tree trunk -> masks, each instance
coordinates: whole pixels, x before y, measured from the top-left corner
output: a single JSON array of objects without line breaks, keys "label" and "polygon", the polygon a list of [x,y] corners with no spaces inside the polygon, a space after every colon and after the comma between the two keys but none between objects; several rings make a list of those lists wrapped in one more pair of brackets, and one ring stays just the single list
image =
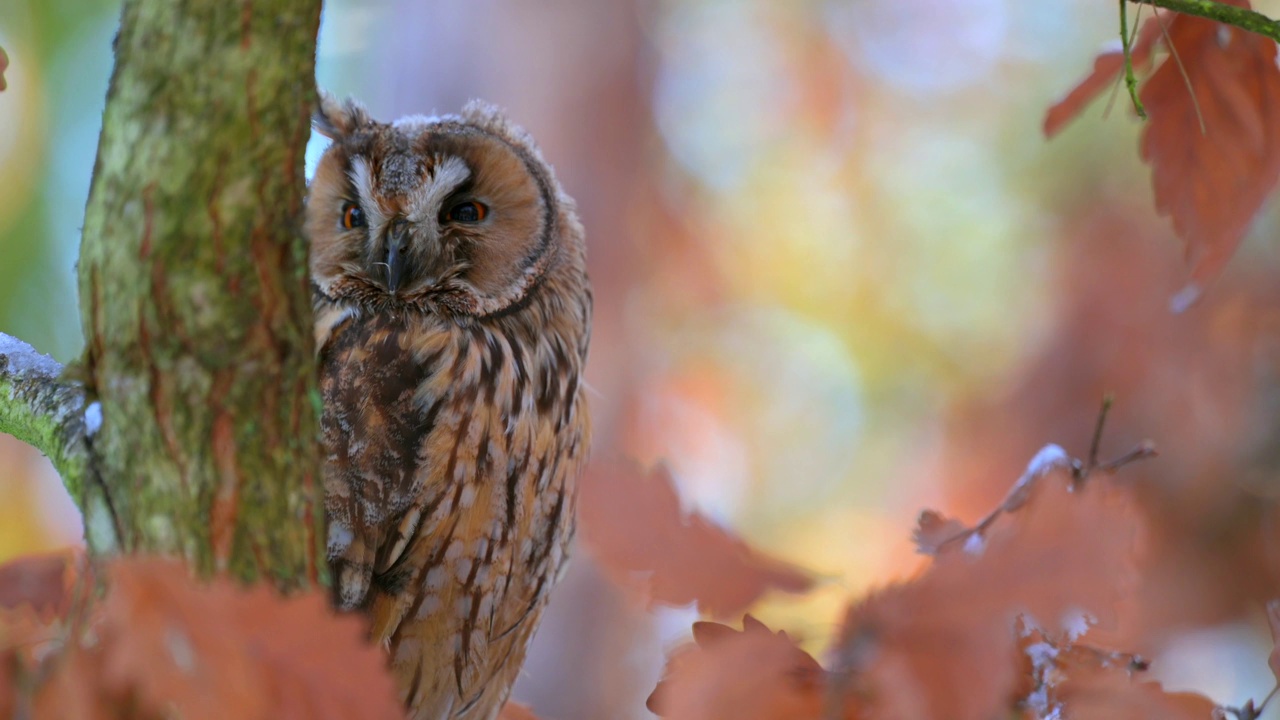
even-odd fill
[{"label": "tree trunk", "polygon": [[87,350],[82,375],[88,402],[101,402],[101,426],[90,436],[88,474],[78,492],[90,546],[97,551],[154,552],[181,556],[201,574],[226,571],[243,580],[267,579],[284,590],[315,582],[324,574],[322,501],[318,475],[318,414],[306,245],[299,231],[304,188],[304,157],[314,99],[314,60],[321,0],[126,0],[83,233],[78,279]]}]

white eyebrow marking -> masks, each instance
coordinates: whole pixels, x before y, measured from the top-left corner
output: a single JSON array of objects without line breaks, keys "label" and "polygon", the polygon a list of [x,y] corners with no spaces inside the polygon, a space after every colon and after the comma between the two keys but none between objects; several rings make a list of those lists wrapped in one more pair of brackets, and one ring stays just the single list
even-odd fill
[{"label": "white eyebrow marking", "polygon": [[408,210],[406,217],[411,222],[418,222],[435,217],[443,200],[471,176],[471,171],[461,159],[455,156],[450,156],[437,162],[430,177],[408,196]]},{"label": "white eyebrow marking", "polygon": [[365,214],[369,240],[371,244],[388,220],[376,200],[371,166],[367,159],[361,157],[357,157],[352,160],[349,176],[357,191],[359,204]]}]

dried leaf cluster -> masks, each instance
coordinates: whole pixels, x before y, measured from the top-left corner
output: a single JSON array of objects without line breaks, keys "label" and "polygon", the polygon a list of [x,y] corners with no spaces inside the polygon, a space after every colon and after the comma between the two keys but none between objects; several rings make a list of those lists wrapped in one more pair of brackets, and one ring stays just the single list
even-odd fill
[{"label": "dried leaf cluster", "polygon": [[[922,512],[915,534],[918,550],[933,559],[921,573],[851,602],[824,667],[791,639],[746,614],[741,631],[710,621],[693,625],[693,642],[674,651],[647,707],[665,718],[912,718],[1201,717],[1215,706],[1208,697],[1167,693],[1141,677],[1148,662],[1123,650],[1093,645],[1094,628],[1111,628],[1134,575],[1135,543],[1140,531],[1131,490],[1109,477],[1119,464],[1076,460],[1052,444],[1036,455],[996,509],[972,527],[933,511]],[[379,649],[365,645],[361,620],[336,616],[318,592],[285,599],[264,588],[241,588],[224,579],[198,585],[180,565],[158,559],[117,559],[96,567],[77,552],[17,561],[0,569],[0,716],[131,718],[397,718],[402,716]],[[683,511],[668,472],[620,464],[599,466],[584,487],[582,502],[585,541],[593,554],[638,597],[655,604],[697,604],[715,616],[742,612],[767,591],[804,592],[812,582],[806,573],[758,553],[699,514]],[[527,708],[512,704],[503,714],[510,720],[533,717]],[[1152,454],[1146,443],[1122,459],[1131,460]],[[1279,603],[1269,610],[1280,632]]]},{"label": "dried leaf cluster", "polygon": [[[1151,166],[1157,211],[1171,216],[1176,233],[1185,241],[1188,259],[1193,265],[1192,283],[1175,304],[1183,305],[1194,300],[1204,286],[1221,272],[1280,177],[1280,70],[1277,66],[1275,41],[1199,17],[1157,11],[1141,26],[1129,56],[1134,71],[1150,71],[1139,96],[1149,118],[1143,127],[1140,146],[1141,158]],[[1124,68],[1124,54],[1119,49],[1098,55],[1092,73],[1045,114],[1044,132],[1053,137],[1094,98],[1120,81]],[[1221,0],[1226,4],[1249,9],[1249,0]],[[1167,52],[1157,63],[1156,52],[1158,44]]]},{"label": "dried leaf cluster", "polygon": [[[741,631],[709,621],[693,625],[693,644],[675,650],[648,707],[667,718],[914,718],[1205,717],[1215,704],[1203,696],[1167,693],[1141,677],[1148,663],[1137,655],[1088,643],[1093,628],[1109,629],[1135,575],[1135,543],[1141,529],[1131,489],[1106,477],[1120,462],[1077,461],[1052,444],[1036,455],[996,508],[972,526],[926,509],[913,532],[919,552],[934,558],[922,573],[851,603],[825,669],[783,632],[773,632],[747,614]],[[198,586],[179,565],[155,559],[119,559],[96,568],[77,553],[23,559],[0,568],[0,716],[111,718],[186,717],[300,718],[401,717],[379,650],[366,646],[360,620],[335,616],[320,593],[283,599],[265,588],[242,589],[223,579]],[[682,511],[669,474],[619,465],[596,470],[582,496],[585,541],[611,572],[650,603],[683,604],[694,601],[714,615],[742,612],[770,589],[801,593],[812,583],[806,573],[761,555],[699,514]],[[1267,608],[1274,632],[1280,637],[1280,602]],[[527,708],[511,705],[504,713],[511,720],[533,717]],[[1144,458],[1153,450],[1143,443],[1121,460]],[[1251,704],[1234,711],[1239,718],[1255,718],[1260,710]],[[1280,649],[1270,663],[1280,670]]]},{"label": "dried leaf cluster", "polygon": [[636,589],[652,602],[678,606],[697,601],[700,611],[722,618],[739,614],[771,589],[802,593],[810,588],[813,580],[805,572],[752,550],[745,543],[698,512],[684,512],[668,470],[663,465],[647,474],[634,464],[615,462],[593,466],[582,488],[579,509],[582,531],[589,549],[620,584]]},{"label": "dried leaf cluster", "polygon": [[[679,719],[734,718],[769,720],[839,717],[849,720],[927,718],[982,720],[989,718],[1210,718],[1214,712],[1254,718],[1258,709],[1221,709],[1207,696],[1168,692],[1143,676],[1150,662],[1134,653],[1093,644],[1090,639],[1116,627],[1118,607],[1131,593],[1141,527],[1132,490],[1110,477],[1117,466],[1154,453],[1146,442],[1118,461],[1106,464],[1072,459],[1056,446],[1048,446],[1034,458],[997,509],[972,527],[932,511],[922,511],[915,535],[918,550],[934,559],[918,576],[884,588],[850,604],[825,670],[784,632],[775,633],[747,614],[741,631],[707,621],[693,626],[693,642],[676,650],[669,659],[665,676],[649,700],[649,708],[662,717]],[[1280,603],[1271,607],[1273,627],[1280,631]]]},{"label": "dried leaf cluster", "polygon": [[[243,589],[224,579],[198,586],[181,565],[158,559],[118,559],[94,569],[77,553],[21,560],[0,572],[0,717],[75,718],[106,720],[113,718],[362,718],[394,720],[403,716],[380,651],[367,645],[362,621],[336,615],[319,592],[284,599],[265,587]],[[98,579],[106,592],[98,599]]]}]

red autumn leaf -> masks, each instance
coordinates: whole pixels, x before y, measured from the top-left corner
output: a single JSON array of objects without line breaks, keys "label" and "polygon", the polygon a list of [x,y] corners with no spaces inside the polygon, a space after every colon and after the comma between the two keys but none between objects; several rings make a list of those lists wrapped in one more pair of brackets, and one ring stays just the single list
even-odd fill
[{"label": "red autumn leaf", "polygon": [[[1186,241],[1194,279],[1200,286],[1217,274],[1231,257],[1262,204],[1280,178],[1280,70],[1276,64],[1276,43],[1267,38],[1193,16],[1177,16],[1169,27],[1170,38],[1182,65],[1167,59],[1143,85],[1140,95],[1150,117],[1141,141],[1141,155],[1152,167],[1157,211],[1172,217],[1176,233]],[[1227,4],[1248,8],[1248,0],[1223,0]]]},{"label": "red autumn leaf", "polygon": [[[1114,86],[1119,81],[1124,69],[1123,51],[1117,48],[1100,53],[1095,60],[1093,72],[1062,99],[1050,107],[1045,116],[1043,129],[1046,137],[1052,138],[1069,122],[1077,117],[1091,101],[1104,90]],[[1156,18],[1149,18],[1143,26],[1131,49],[1131,62],[1136,72],[1145,68],[1150,64],[1155,43],[1161,34],[1159,23]]]},{"label": "red autumn leaf", "polygon": [[83,551],[76,549],[70,549],[65,551],[19,558],[0,566],[0,608],[13,609],[24,606],[30,607],[43,617],[62,615],[67,611],[72,585],[76,579],[78,567],[84,558]]},{"label": "red autumn leaf", "polygon": [[947,518],[932,510],[923,510],[917,520],[917,526],[913,533],[913,540],[921,554],[935,555],[944,550],[956,549],[963,538],[966,550],[975,551],[983,547],[987,527],[1005,513],[1015,512],[1026,503],[1040,478],[1055,471],[1073,468],[1073,461],[1061,447],[1055,444],[1047,444],[1029,462],[1025,471],[1013,485],[1000,505],[974,527],[970,528],[956,520]]},{"label": "red autumn leaf", "polygon": [[[1155,202],[1158,212],[1171,216],[1176,233],[1185,241],[1188,259],[1193,268],[1193,283],[1178,304],[1194,300],[1201,287],[1219,273],[1234,253],[1251,222],[1280,177],[1280,70],[1276,65],[1276,44],[1267,38],[1202,18],[1174,13],[1147,20],[1130,55],[1136,70],[1146,67],[1163,22],[1171,52],[1142,85],[1139,95],[1148,114],[1140,145],[1141,157],[1152,166]],[[1051,137],[1082,110],[1085,104],[1121,75],[1123,55],[1117,50],[1098,56],[1093,73],[1045,115],[1045,134]],[[1222,0],[1226,4],[1249,9],[1249,0]]]},{"label": "red autumn leaf", "polygon": [[1159,683],[1139,680],[1141,671],[1146,669],[1146,661],[1125,653],[1111,652],[1073,643],[1055,644],[1041,634],[1033,632],[1024,637],[1023,650],[1033,665],[1032,673],[1039,685],[1026,701],[1027,706],[1037,712],[1038,717],[1065,717],[1083,720],[1204,720],[1215,716],[1215,703],[1207,697],[1194,693],[1167,693]]},{"label": "red autumn leaf", "polygon": [[646,574],[645,585],[650,601],[682,606],[696,600],[701,611],[720,617],[743,611],[770,589],[801,593],[811,587],[812,579],[798,568],[762,555],[697,512],[684,513],[668,471],[660,467],[647,475],[632,464],[595,465],[583,483],[578,507],[583,537],[596,558],[624,585],[635,585],[635,575]]},{"label": "red autumn leaf", "polygon": [[97,631],[101,639],[101,672],[107,686],[121,692],[135,691],[143,708],[179,708],[183,718],[337,719],[355,717],[392,720],[404,717],[381,651],[366,644],[360,619],[336,616],[320,593],[281,598],[268,588],[240,589],[228,580],[218,580],[202,588],[193,583],[180,565],[160,560],[119,560],[108,569],[109,587]]},{"label": "red autumn leaf", "polygon": [[1017,682],[1009,610],[987,597],[971,597],[981,593],[980,577],[956,587],[956,580],[926,574],[923,578],[874,593],[850,609],[840,635],[836,652],[842,672],[838,682],[845,718],[879,717],[894,718],[949,718],[953,720],[982,720],[1000,715],[997,710],[1005,706]]},{"label": "red autumn leaf", "polygon": [[694,625],[694,642],[679,649],[670,657],[663,678],[646,703],[650,711],[662,717],[677,720],[816,720],[821,717],[826,672],[813,658],[802,650],[783,632],[774,633],[753,617],[746,615],[741,632],[717,623],[700,622]]},{"label": "red autumn leaf", "polygon": [[54,669],[36,690],[31,702],[34,709],[32,716],[39,718],[75,718],[79,720],[163,720],[171,715],[162,710],[139,707],[130,692],[106,687],[103,676],[100,655],[71,645],[45,667]]},{"label": "red autumn leaf", "polygon": [[[1127,685],[1136,674],[1148,669],[1147,661],[1137,655],[1075,643],[1065,634],[1058,639],[1036,627],[1023,623],[1019,629],[1019,654],[1025,664],[1022,673],[1023,686],[1016,694],[1019,704],[1034,712],[1034,718],[1061,716],[1064,704],[1062,698],[1064,686],[1117,681]],[[1107,680],[1106,675],[1114,676]]]},{"label": "red autumn leaf", "polygon": [[[91,598],[83,552],[77,548],[62,552],[20,558],[0,567],[0,717],[72,717],[87,720],[106,720],[112,716],[104,705],[95,677],[83,673],[87,661],[77,653],[67,652],[67,641],[74,628],[86,622],[79,611]],[[39,684],[32,681],[37,678],[47,679]]]},{"label": "red autumn leaf", "polygon": [[4,77],[4,72],[7,68],[9,64],[9,60],[7,55],[2,47],[0,47],[0,91],[4,91],[8,86]]},{"label": "red autumn leaf", "polygon": [[1013,630],[1016,618],[1025,613],[1047,628],[1082,632],[1081,613],[1109,622],[1131,576],[1130,555],[1134,531],[1127,495],[1105,483],[1091,482],[1076,488],[1067,472],[1057,469],[1035,484],[1023,480],[1040,475],[1034,462],[1009,496],[1019,498],[1011,510],[959,548],[949,545],[919,578],[875,593],[850,609],[835,652],[841,660],[840,690],[846,717],[945,717],[955,720],[981,720],[998,715],[1016,693],[1020,676]]},{"label": "red autumn leaf", "polygon": [[1205,720],[1215,717],[1216,704],[1205,696],[1190,692],[1168,693],[1156,682],[1137,682],[1121,673],[1101,672],[1082,680],[1073,678],[1064,682],[1060,692],[1063,710],[1061,716],[1079,720]]},{"label": "red autumn leaf", "polygon": [[1036,485],[1024,506],[995,524],[988,533],[981,559],[971,563],[968,551],[940,558],[938,565],[951,565],[942,573],[956,577],[976,572],[1011,606],[1031,614],[1041,626],[1056,630],[1061,625],[1073,625],[1072,615],[1082,610],[1106,626],[1114,624],[1117,603],[1131,592],[1134,581],[1133,555],[1138,521],[1129,492],[1099,479],[1075,487],[1068,473],[1060,470]]}]

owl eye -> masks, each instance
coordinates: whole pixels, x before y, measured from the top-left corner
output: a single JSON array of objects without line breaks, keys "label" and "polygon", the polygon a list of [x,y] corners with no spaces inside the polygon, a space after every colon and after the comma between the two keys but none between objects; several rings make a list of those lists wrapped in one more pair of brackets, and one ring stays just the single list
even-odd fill
[{"label": "owl eye", "polygon": [[469,223],[476,223],[481,221],[487,216],[487,209],[485,205],[475,201],[465,201],[456,204],[449,208],[445,215],[445,220],[450,222]]},{"label": "owl eye", "polygon": [[361,208],[354,203],[349,202],[344,204],[343,208],[342,223],[344,228],[349,229],[359,228],[365,226],[365,217]]}]

